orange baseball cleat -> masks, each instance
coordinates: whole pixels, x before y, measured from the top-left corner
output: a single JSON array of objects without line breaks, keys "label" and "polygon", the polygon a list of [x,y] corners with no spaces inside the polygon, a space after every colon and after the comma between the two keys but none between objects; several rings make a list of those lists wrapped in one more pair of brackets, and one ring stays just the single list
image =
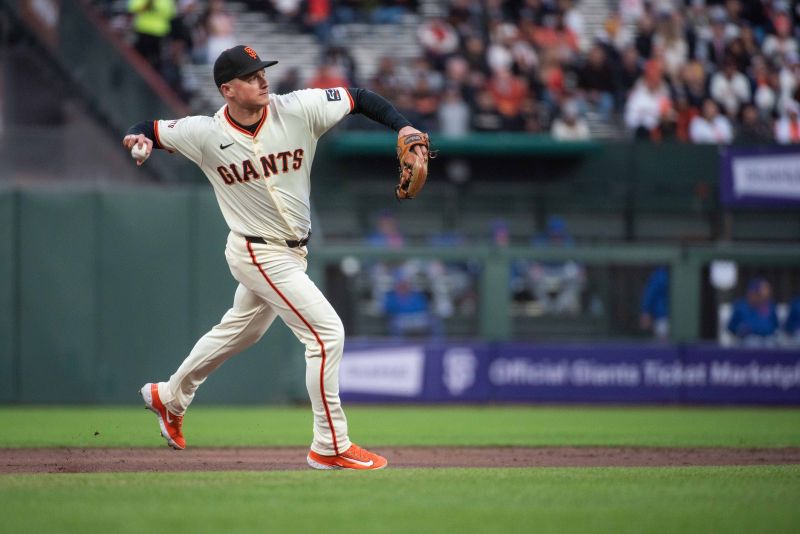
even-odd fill
[{"label": "orange baseball cleat", "polygon": [[155,413],[158,418],[162,436],[166,439],[170,447],[176,450],[183,450],[187,446],[181,430],[183,416],[177,416],[168,411],[160,399],[158,392],[158,385],[155,383],[147,383],[141,388],[140,393],[145,403],[145,407]]},{"label": "orange baseball cleat", "polygon": [[352,444],[345,452],[332,456],[324,456],[310,450],[307,459],[308,465],[315,469],[325,470],[342,469],[365,470],[373,470],[386,468],[387,460],[383,457],[360,447],[355,444]]}]

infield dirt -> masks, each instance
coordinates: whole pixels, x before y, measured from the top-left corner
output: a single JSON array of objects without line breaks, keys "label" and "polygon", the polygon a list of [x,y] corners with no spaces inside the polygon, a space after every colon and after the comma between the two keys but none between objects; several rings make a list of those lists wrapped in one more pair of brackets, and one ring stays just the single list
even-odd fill
[{"label": "infield dirt", "polygon": [[[374,447],[375,451],[387,457],[392,468],[492,467],[647,467],[680,466],[772,465],[800,463],[800,448],[676,448],[654,447]],[[262,471],[306,469],[307,448],[289,447],[266,448],[195,448],[182,451],[148,448],[30,448],[0,449],[0,474],[188,471]]]}]

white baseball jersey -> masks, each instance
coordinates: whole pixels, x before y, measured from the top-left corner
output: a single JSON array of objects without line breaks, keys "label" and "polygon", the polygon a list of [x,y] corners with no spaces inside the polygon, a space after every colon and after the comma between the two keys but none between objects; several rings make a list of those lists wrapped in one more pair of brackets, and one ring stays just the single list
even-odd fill
[{"label": "white baseball jersey", "polygon": [[310,173],[318,139],[353,110],[354,102],[346,88],[327,89],[306,89],[283,95],[272,95],[254,135],[238,126],[231,119],[226,104],[213,116],[192,116],[177,120],[157,120],[154,124],[156,141],[165,149],[179,152],[199,166],[212,184],[223,215],[230,229],[240,235],[261,237],[270,240],[303,239],[311,230],[310,213]]}]

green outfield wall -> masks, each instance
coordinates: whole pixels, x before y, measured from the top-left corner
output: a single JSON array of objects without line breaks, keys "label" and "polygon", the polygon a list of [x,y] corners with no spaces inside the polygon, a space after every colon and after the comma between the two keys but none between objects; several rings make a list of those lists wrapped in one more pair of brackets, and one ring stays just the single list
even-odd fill
[{"label": "green outfield wall", "polygon": [[[223,256],[227,230],[209,187],[136,188],[68,187],[0,189],[0,380],[0,401],[93,403],[131,402],[142,382],[168,378],[198,337],[212,327],[230,306],[235,286]],[[730,259],[755,265],[800,266],[800,248],[762,245],[665,246],[637,245],[578,246],[571,249],[539,249],[511,247],[501,250],[481,245],[443,249],[415,247],[391,251],[316,243],[311,249],[309,274],[325,289],[324,266],[338,263],[347,255],[366,261],[377,259],[433,258],[481,262],[478,338],[495,342],[511,339],[508,284],[510,261],[518,257],[554,261],[571,259],[590,264],[667,264],[672,271],[673,335],[676,343],[698,339],[702,267],[714,259]],[[277,322],[261,343],[226,364],[204,388],[203,402],[288,402],[305,398],[303,349],[288,329]]]},{"label": "green outfield wall", "polygon": [[17,320],[16,283],[17,277],[15,248],[16,210],[14,193],[0,189],[0,311],[0,368],[0,401],[14,400],[17,396],[16,361],[17,348],[16,344],[17,334]]},{"label": "green outfield wall", "polygon": [[[31,189],[0,192],[0,303],[4,312],[0,317],[0,400],[26,402],[130,402],[138,389],[146,380],[167,379],[202,334],[214,325],[230,306],[236,286],[223,259],[226,228],[208,188],[77,190],[73,187],[60,189]],[[303,349],[288,329],[276,323],[262,343],[223,366],[204,390],[204,400],[219,402],[287,402],[304,397]]]}]

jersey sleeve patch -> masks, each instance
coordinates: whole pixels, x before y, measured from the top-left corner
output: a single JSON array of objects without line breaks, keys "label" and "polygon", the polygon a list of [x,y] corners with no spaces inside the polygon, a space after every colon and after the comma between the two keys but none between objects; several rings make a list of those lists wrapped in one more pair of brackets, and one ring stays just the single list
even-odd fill
[{"label": "jersey sleeve patch", "polygon": [[342,101],[341,100],[341,95],[339,90],[337,89],[326,89],[325,91],[327,99],[327,101],[332,102]]}]

